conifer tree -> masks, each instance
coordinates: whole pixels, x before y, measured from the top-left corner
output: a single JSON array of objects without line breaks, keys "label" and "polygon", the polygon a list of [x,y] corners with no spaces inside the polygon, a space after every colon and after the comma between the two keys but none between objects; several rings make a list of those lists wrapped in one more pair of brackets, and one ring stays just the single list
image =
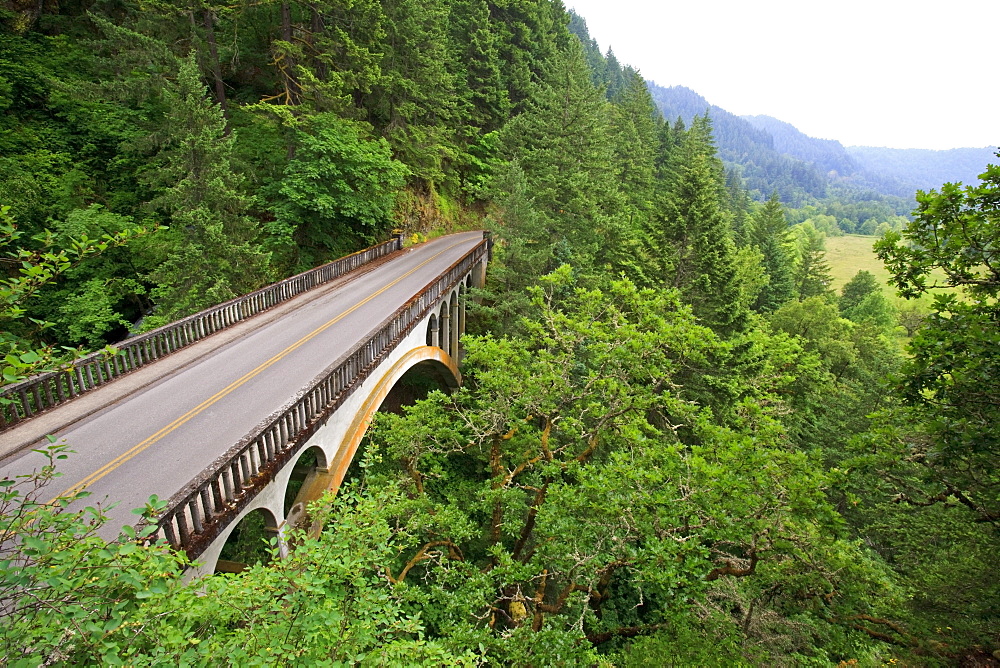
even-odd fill
[{"label": "conifer tree", "polygon": [[232,161],[234,138],[226,134],[226,123],[219,106],[208,99],[194,58],[190,57],[181,62],[177,80],[164,91],[164,100],[169,110],[158,135],[159,150],[142,179],[159,193],[150,203],[150,207],[161,214],[169,229],[162,235],[164,260],[149,276],[156,286],[151,293],[160,311],[147,324],[160,324],[250,291],[267,281],[269,257],[258,244],[259,229],[247,213],[253,200],[243,191],[243,178],[234,171]]},{"label": "conifer tree", "polygon": [[444,0],[387,0],[383,3],[386,19],[386,39],[383,45],[382,76],[368,99],[369,121],[386,136],[400,160],[409,166],[414,174],[430,184],[442,182],[445,178],[444,164],[456,156],[456,80],[449,62],[449,44],[447,34],[448,10]]},{"label": "conifer tree", "polygon": [[733,333],[743,327],[747,313],[740,303],[739,289],[736,283],[735,246],[731,237],[731,215],[725,208],[724,176],[721,162],[716,156],[711,134],[711,121],[706,116],[695,118],[676,154],[673,167],[673,177],[658,220],[662,255],[663,282],[680,289],[686,301],[692,304],[695,314],[707,324],[721,333]]},{"label": "conifer tree", "polygon": [[584,49],[585,56],[591,71],[592,80],[595,86],[599,88],[605,83],[605,59],[596,40],[591,37],[585,19],[570,9],[569,14],[570,18],[568,26],[569,31],[579,39]]},{"label": "conifer tree", "polygon": [[738,247],[742,248],[752,243],[751,237],[751,213],[753,205],[749,194],[743,185],[742,179],[738,171],[726,168],[726,187],[728,198],[728,206],[733,215],[732,228],[734,241]]},{"label": "conifer tree", "polygon": [[614,54],[610,47],[604,57],[605,62],[604,73],[604,83],[609,100],[616,101],[629,84],[631,78],[631,72],[627,72],[622,66],[620,62]]},{"label": "conifer tree", "polygon": [[638,72],[633,72],[613,107],[612,116],[612,132],[617,171],[621,186],[630,206],[637,211],[646,211],[651,207],[656,169],[656,154],[658,142],[658,121],[661,117],[655,106],[644,81]]},{"label": "conifer tree", "polygon": [[875,276],[870,272],[866,270],[859,270],[849,282],[845,284],[841,290],[841,295],[838,301],[838,305],[842,316],[861,303],[867,296],[882,291]]},{"label": "conifer tree", "polygon": [[494,21],[500,55],[502,73],[508,89],[514,113],[522,112],[535,84],[541,80],[545,71],[574,40],[566,27],[570,20],[562,2],[551,2],[547,0],[489,0],[490,11]]},{"label": "conifer tree", "polygon": [[794,273],[794,280],[799,299],[803,300],[818,296],[829,300],[835,296],[829,287],[832,281],[829,265],[825,258],[825,236],[812,223],[807,221],[795,227],[797,255],[798,255]]},{"label": "conifer tree", "polygon": [[763,265],[768,277],[768,283],[763,287],[754,307],[759,311],[773,311],[789,300],[795,297],[796,291],[793,275],[793,259],[789,248],[788,227],[783,208],[776,192],[766,202],[758,211],[751,221],[752,231],[751,237],[753,245],[761,252]]},{"label": "conifer tree", "polygon": [[[622,200],[617,182],[609,139],[609,104],[591,82],[580,44],[574,41],[560,56],[542,84],[536,86],[525,112],[510,122],[501,132],[508,158],[518,160],[525,173],[535,205],[544,218],[555,265],[568,261],[581,269],[606,264],[619,267],[632,252],[634,241],[621,217]],[[555,267],[539,267],[540,273]]]},{"label": "conifer tree", "polygon": [[[279,53],[287,53],[297,61],[297,80],[303,99],[316,111],[335,111],[346,117],[357,119],[363,117],[362,108],[373,88],[381,79],[382,53],[386,35],[385,14],[379,0],[317,0],[307,3],[308,20],[302,19],[296,24],[294,32],[302,33],[303,37],[289,41],[281,40]],[[303,14],[306,10],[300,6],[298,13]]]},{"label": "conifer tree", "polygon": [[496,130],[506,121],[510,113],[510,98],[502,77],[496,34],[492,30],[488,5],[485,0],[454,0],[451,5],[450,14],[451,40],[454,53],[452,61],[456,66],[458,89],[464,108],[459,112],[463,115],[462,123],[484,132]]},{"label": "conifer tree", "polygon": [[842,317],[857,323],[868,323],[876,326],[883,330],[890,330],[898,325],[898,316],[896,310],[885,295],[875,276],[866,270],[860,270],[842,289],[837,303]]}]

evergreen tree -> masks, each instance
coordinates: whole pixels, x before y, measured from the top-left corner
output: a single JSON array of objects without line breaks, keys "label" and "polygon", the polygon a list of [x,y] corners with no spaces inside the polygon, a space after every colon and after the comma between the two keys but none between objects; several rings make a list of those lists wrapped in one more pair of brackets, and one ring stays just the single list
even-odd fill
[{"label": "evergreen tree", "polygon": [[711,134],[711,121],[706,117],[696,117],[676,154],[671,183],[658,222],[665,283],[679,288],[686,301],[692,305],[697,316],[721,333],[731,333],[743,327],[747,314],[740,303],[739,288],[736,284],[735,247],[731,235],[731,215],[726,209],[724,201],[724,177],[721,163],[716,156]]},{"label": "evergreen tree", "polygon": [[860,270],[842,289],[838,304],[842,316],[856,323],[873,325],[886,333],[899,325],[899,317],[896,309],[886,296],[874,275],[865,270]]},{"label": "evergreen tree", "polygon": [[568,47],[572,38],[567,28],[569,17],[562,2],[546,0],[488,0],[496,32],[500,56],[502,73],[507,85],[514,113],[522,112],[535,84],[541,80],[546,69],[559,57],[559,53]]},{"label": "evergreen tree", "polygon": [[508,158],[519,162],[524,171],[535,206],[544,218],[548,236],[546,242],[552,250],[552,264],[538,267],[540,274],[566,261],[581,269],[607,264],[621,268],[633,251],[634,239],[621,215],[622,199],[618,188],[609,139],[609,104],[591,82],[580,44],[574,41],[561,55],[543,83],[536,87],[524,113],[513,120],[504,128],[502,135]]},{"label": "evergreen tree", "polygon": [[[379,0],[317,0],[306,3],[291,3],[293,14],[299,18],[293,29],[293,39],[281,41],[279,53],[288,53],[296,62],[297,80],[303,100],[315,111],[335,111],[345,117],[359,119],[364,117],[364,105],[369,101],[368,97],[382,76],[382,53],[386,36],[386,17]],[[297,33],[303,37],[294,38]]]},{"label": "evergreen tree", "polygon": [[386,18],[386,39],[383,45],[382,76],[367,100],[369,120],[389,140],[396,156],[427,184],[439,184],[446,180],[446,164],[457,157],[456,120],[456,78],[451,67],[447,32],[448,8],[443,0],[384,0],[383,5]]},{"label": "evergreen tree", "polygon": [[161,213],[169,228],[162,236],[164,260],[148,277],[156,284],[152,296],[160,310],[146,325],[161,324],[250,291],[269,280],[268,256],[258,245],[259,229],[247,213],[253,201],[242,189],[243,179],[234,170],[232,162],[234,139],[226,134],[226,123],[219,106],[208,99],[193,56],[181,62],[176,82],[163,91],[168,110],[157,139],[160,148],[142,179],[159,193],[149,204],[152,209]]},{"label": "evergreen tree", "polygon": [[616,101],[628,85],[632,77],[632,73],[623,68],[620,62],[614,54],[610,47],[604,57],[605,64],[603,82],[606,93],[609,100]]},{"label": "evergreen tree", "polygon": [[508,118],[510,111],[510,98],[502,78],[498,46],[490,21],[489,9],[486,0],[455,0],[451,3],[450,14],[451,40],[454,52],[452,61],[457,67],[458,92],[465,108],[461,110],[463,121],[478,130],[488,132],[498,129]]},{"label": "evergreen tree", "polygon": [[797,257],[794,274],[794,280],[799,299],[804,300],[812,297],[819,296],[829,300],[833,298],[833,292],[829,286],[832,282],[829,265],[825,258],[825,236],[808,221],[795,226]]},{"label": "evergreen tree", "polygon": [[621,188],[631,208],[644,214],[652,207],[656,170],[656,157],[660,116],[650,96],[644,80],[637,72],[627,82],[612,109],[611,129],[617,170]]},{"label": "evergreen tree", "polygon": [[734,241],[738,247],[744,247],[752,243],[751,215],[753,204],[748,192],[743,186],[742,179],[737,171],[726,168],[726,189],[728,197],[728,206],[733,215],[732,228]]},{"label": "evergreen tree", "polygon": [[793,274],[794,265],[789,248],[788,229],[784,211],[777,194],[773,193],[767,202],[758,211],[751,221],[751,237],[753,245],[760,251],[768,282],[762,289],[754,306],[757,311],[773,311],[789,300],[795,297],[796,291]]},{"label": "evergreen tree", "polygon": [[599,88],[605,83],[605,60],[596,41],[590,35],[585,19],[570,9],[569,14],[570,18],[568,26],[569,31],[579,39],[584,49],[585,56],[591,71],[592,80],[595,86]]},{"label": "evergreen tree", "polygon": [[859,305],[864,299],[870,295],[881,291],[878,281],[872,273],[866,270],[860,270],[850,281],[843,286],[838,303],[839,308],[842,315]]}]

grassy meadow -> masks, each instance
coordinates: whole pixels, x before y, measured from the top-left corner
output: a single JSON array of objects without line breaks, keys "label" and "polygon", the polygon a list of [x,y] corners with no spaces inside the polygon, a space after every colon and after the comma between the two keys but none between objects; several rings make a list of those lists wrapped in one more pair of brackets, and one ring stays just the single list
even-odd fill
[{"label": "grassy meadow", "polygon": [[886,284],[889,279],[889,273],[875,254],[872,247],[879,237],[859,235],[847,235],[838,237],[827,237],[825,241],[826,249],[826,258],[830,266],[833,279],[832,287],[839,293],[842,287],[860,270],[866,270],[872,273],[885,288],[887,295],[894,295],[894,290]]}]

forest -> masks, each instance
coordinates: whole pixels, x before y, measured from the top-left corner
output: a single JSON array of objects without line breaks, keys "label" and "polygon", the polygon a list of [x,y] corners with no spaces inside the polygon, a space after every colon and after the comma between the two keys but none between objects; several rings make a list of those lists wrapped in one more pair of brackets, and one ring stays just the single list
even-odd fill
[{"label": "forest", "polygon": [[[665,119],[640,72],[597,49],[582,20],[557,0],[347,0],[220,2],[213,0],[4,0],[0,5],[0,209],[3,383],[10,383],[167,322],[387,238],[396,229],[416,243],[430,234],[485,227],[495,235],[494,258],[464,339],[463,386],[452,394],[433,389],[402,412],[380,414],[344,488],[309,508],[319,534],[296,530],[286,559],[265,544],[247,546],[246,571],[185,581],[186,558],[128,528],[115,542],[98,539],[99,505],[78,514],[40,500],[74,445],[50,447],[46,467],[0,482],[0,666],[77,665],[681,665],[991,666],[1000,664],[1000,335],[999,166],[984,164],[978,181],[917,192],[913,212],[887,206],[862,216],[858,199],[787,202],[723,162],[712,115]],[[862,270],[837,293],[831,289],[823,237],[865,226],[893,286]],[[136,512],[155,517],[160,501]]]}]

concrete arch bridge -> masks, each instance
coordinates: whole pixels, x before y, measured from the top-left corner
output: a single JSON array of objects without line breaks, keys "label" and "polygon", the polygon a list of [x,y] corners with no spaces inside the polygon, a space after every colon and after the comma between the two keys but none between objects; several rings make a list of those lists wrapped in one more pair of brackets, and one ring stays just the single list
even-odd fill
[{"label": "concrete arch bridge", "polygon": [[[226,540],[243,519],[255,513],[278,538],[306,501],[339,487],[373,415],[400,379],[419,370],[452,387],[458,384],[459,337],[464,331],[469,290],[484,285],[491,240],[482,231],[446,236],[405,250],[398,238],[122,343],[116,356],[92,355],[68,369],[5,387],[0,394],[0,478],[24,474],[45,463],[32,449],[47,446],[46,434],[53,434],[77,452],[67,460],[53,497],[83,488],[92,494],[85,503],[115,502],[103,531],[109,538],[135,519],[129,510],[143,506],[150,494],[169,499],[156,534],[201,563],[192,575],[214,572]],[[287,490],[294,478],[300,489],[295,497]]]}]

